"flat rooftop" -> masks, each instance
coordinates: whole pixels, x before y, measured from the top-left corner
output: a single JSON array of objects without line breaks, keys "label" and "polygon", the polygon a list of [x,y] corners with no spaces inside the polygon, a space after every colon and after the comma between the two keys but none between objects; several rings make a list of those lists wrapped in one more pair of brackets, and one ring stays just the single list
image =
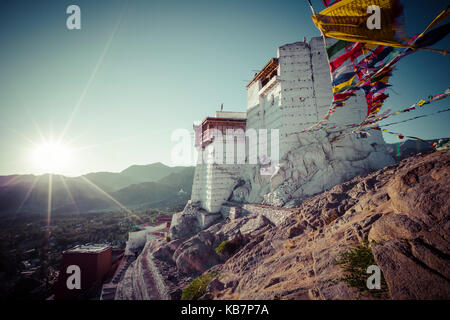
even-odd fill
[{"label": "flat rooftop", "polygon": [[261,80],[263,84],[262,87],[269,81],[272,76],[276,74],[276,71],[278,67],[278,58],[273,58],[269,60],[269,61],[254,77],[251,81],[246,87],[247,90],[253,83],[254,83],[259,80]]},{"label": "flat rooftop", "polygon": [[240,112],[222,111],[216,111],[216,113],[215,117],[218,118],[238,119],[246,119],[247,115],[247,113],[245,112]]},{"label": "flat rooftop", "polygon": [[95,244],[91,245],[79,245],[65,251],[62,253],[98,253],[102,252],[106,250],[111,246],[108,245],[98,244]]}]

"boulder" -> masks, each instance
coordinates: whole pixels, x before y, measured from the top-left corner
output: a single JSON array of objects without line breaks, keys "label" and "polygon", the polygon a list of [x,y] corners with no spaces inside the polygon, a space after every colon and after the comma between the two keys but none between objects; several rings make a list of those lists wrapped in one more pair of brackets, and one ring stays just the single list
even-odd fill
[{"label": "boulder", "polygon": [[[428,256],[428,261],[435,261],[428,266],[416,258],[411,250],[411,246],[406,240],[391,240],[373,246],[373,251],[377,264],[382,270],[390,291],[392,299],[449,299],[450,295],[450,281],[442,273],[448,274],[450,266],[447,260],[439,257],[422,245],[419,245],[420,250],[424,250]],[[437,270],[431,269],[430,266],[439,267]]]},{"label": "boulder", "polygon": [[427,158],[403,170],[396,175],[393,182],[388,188],[388,192],[394,206],[397,211],[406,213],[417,218],[427,224],[444,222],[450,211],[450,203],[447,196],[450,192],[450,185],[448,182],[450,178],[450,173],[447,169],[450,163],[450,160],[447,152],[440,156],[440,153],[434,153]]},{"label": "boulder", "polygon": [[198,275],[215,265],[222,262],[221,257],[216,253],[215,249],[219,243],[213,233],[208,230],[204,230],[197,235],[187,240],[175,250],[173,257],[179,272],[190,275]]}]

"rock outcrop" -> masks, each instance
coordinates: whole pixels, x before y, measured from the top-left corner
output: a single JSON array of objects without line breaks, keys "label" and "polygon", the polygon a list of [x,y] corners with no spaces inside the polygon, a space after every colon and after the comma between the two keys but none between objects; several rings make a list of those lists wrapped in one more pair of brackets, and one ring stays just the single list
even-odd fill
[{"label": "rock outcrop", "polygon": [[297,212],[278,228],[252,241],[224,264],[214,269],[220,273],[220,280],[226,284],[236,283],[216,294],[215,298],[266,299],[352,299],[362,297],[358,291],[337,280],[342,276],[342,270],[335,263],[340,253],[364,240],[375,240],[372,249],[375,260],[383,273],[389,289],[389,297],[395,299],[450,299],[450,246],[449,195],[450,154],[437,152],[426,156],[417,156],[406,159],[396,166],[390,166],[367,176],[354,178],[304,202]]},{"label": "rock outcrop", "polygon": [[222,214],[218,213],[210,213],[200,207],[200,202],[193,202],[195,203],[188,202],[183,211],[178,213],[175,213],[172,217],[171,225],[169,235],[173,239],[186,239],[196,234],[200,231],[210,226],[218,220],[222,219]]},{"label": "rock outcrop", "polygon": [[235,244],[235,249],[240,249],[246,244],[257,234],[264,233],[273,228],[273,224],[262,215],[252,214],[230,221],[223,221],[197,233],[192,237],[182,240],[178,239],[168,242],[164,239],[152,239],[148,241],[139,257],[129,267],[117,289],[115,298],[120,300],[165,299],[180,299],[182,290],[193,279],[215,265],[223,264],[230,255],[218,253],[216,249],[224,240]]},{"label": "rock outcrop", "polygon": [[[341,280],[344,271],[336,263],[339,255],[363,241],[372,241],[371,247],[374,258],[383,273],[388,289],[382,298],[403,299],[450,299],[450,221],[449,217],[450,207],[449,192],[450,152],[436,152],[428,155],[418,155],[364,176],[359,176],[303,201],[298,208],[286,210],[286,218],[278,221],[277,226],[261,213],[255,212],[236,219],[219,222],[189,238],[171,241],[153,240],[146,245],[142,254],[128,270],[118,294],[121,298],[141,299],[146,297],[179,299],[183,288],[194,278],[205,272],[214,272],[217,278],[208,288],[203,299],[372,299],[376,297],[349,286]],[[232,241],[237,238],[240,244],[232,254],[226,255],[219,254],[215,249],[224,241]],[[156,287],[159,293],[153,297],[149,291]],[[148,281],[148,270],[156,280]],[[167,289],[161,290],[161,283]],[[267,211],[270,207],[261,208]]]},{"label": "rock outcrop", "polygon": [[254,170],[243,171],[243,179],[248,182],[243,186],[250,190],[249,195],[243,200],[253,203],[262,203],[274,206],[295,207],[305,199],[359,175],[362,175],[394,163],[393,158],[388,154],[383,140],[378,137],[360,139],[356,136],[350,136],[338,143],[330,144],[331,137],[324,132],[320,131],[305,135],[299,135],[297,142],[287,154],[283,156],[273,175],[269,176],[262,176],[258,168]]}]

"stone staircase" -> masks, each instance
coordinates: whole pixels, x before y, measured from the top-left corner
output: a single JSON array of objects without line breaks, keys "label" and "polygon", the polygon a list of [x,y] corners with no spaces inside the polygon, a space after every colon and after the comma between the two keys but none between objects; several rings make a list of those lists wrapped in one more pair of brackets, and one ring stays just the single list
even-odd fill
[{"label": "stone staircase", "polygon": [[135,256],[131,255],[127,255],[124,259],[124,263],[123,261],[118,267],[111,281],[103,285],[102,290],[100,297],[100,300],[114,300],[117,287],[117,285],[122,279],[126,271],[132,262],[136,259]]},{"label": "stone staircase", "polygon": [[118,284],[115,295],[115,300],[170,300],[171,298],[168,286],[167,286],[159,268],[155,263],[152,253],[152,244],[154,240],[148,241],[142,252],[132,264]]}]

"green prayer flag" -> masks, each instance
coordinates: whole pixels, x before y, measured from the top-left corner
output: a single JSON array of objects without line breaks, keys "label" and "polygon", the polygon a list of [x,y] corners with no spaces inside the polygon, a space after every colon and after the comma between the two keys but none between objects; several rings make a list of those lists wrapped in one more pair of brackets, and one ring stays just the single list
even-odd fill
[{"label": "green prayer flag", "polygon": [[332,45],[327,47],[327,54],[329,58],[330,58],[336,54],[338,52],[344,48],[352,44],[352,42],[342,40],[340,40],[335,43],[335,44]]}]

